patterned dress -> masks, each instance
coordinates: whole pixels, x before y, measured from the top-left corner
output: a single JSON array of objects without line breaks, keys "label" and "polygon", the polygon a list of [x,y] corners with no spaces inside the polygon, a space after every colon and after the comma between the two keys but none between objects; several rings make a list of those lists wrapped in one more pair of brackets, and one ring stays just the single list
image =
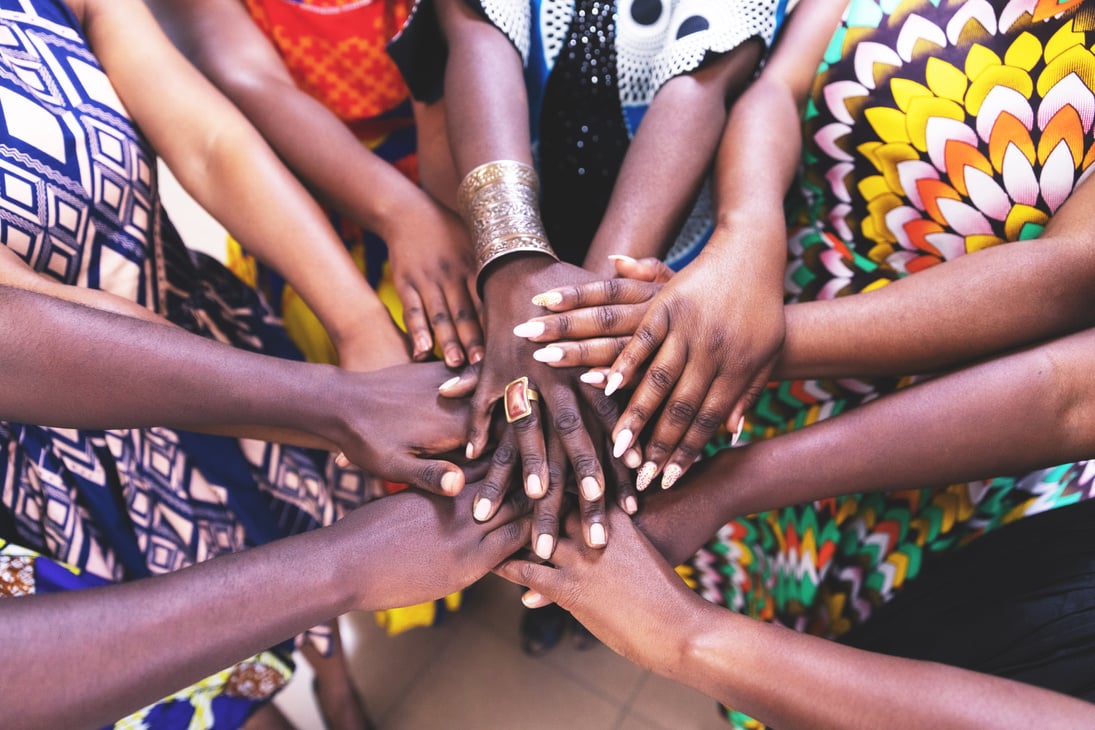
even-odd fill
[{"label": "patterned dress", "polygon": [[[554,249],[562,259],[580,265],[603,217],[628,146],[657,91],[671,78],[697,70],[702,64],[756,36],[769,43],[783,17],[786,0],[757,0],[750,2],[712,0],[467,0],[469,5],[504,32],[523,58],[530,108],[531,135],[541,181],[543,222]],[[443,48],[430,0],[418,3],[411,21],[390,48],[416,97],[430,102],[440,96],[444,59],[437,54]],[[713,231],[710,191],[706,186],[666,258],[677,269],[693,258]]]},{"label": "patterned dress", "polygon": [[[409,93],[385,46],[407,19],[413,0],[242,0],[257,27],[266,35],[299,88],[316,99],[342,120],[362,144],[417,183],[418,177],[416,134]],[[230,239],[228,249],[229,267],[246,281],[263,291],[295,341],[310,361],[337,363],[337,353],[319,322],[284,278],[260,265]],[[328,206],[325,212],[363,273],[399,322],[403,309],[386,265],[387,249],[384,241]]]},{"label": "patterned dress", "polygon": [[[65,284],[109,291],[153,310],[184,329],[247,350],[294,358],[300,356],[261,299],[215,260],[186,250],[157,197],[157,158],[119,100],[84,39],[77,20],[62,0],[0,0],[0,240],[36,270]],[[0,596],[53,592],[130,580],[170,572],[201,561],[333,522],[343,509],[362,501],[362,474],[337,469],[328,455],[266,443],[163,429],[99,431],[60,429],[0,421]],[[288,645],[230,669],[125,722],[200,727],[232,727],[285,683],[292,669]]]},{"label": "patterned dress", "polygon": [[[825,55],[803,121],[805,143],[799,197],[794,201],[786,284],[787,301],[811,301],[868,291],[943,262],[1009,241],[1034,238],[1092,169],[1095,108],[1095,3],[1050,0],[884,1],[853,0]],[[936,489],[843,497],[761,514],[729,523],[684,569],[703,597],[746,614],[824,636],[840,637],[863,623],[944,555],[1016,520],[1091,498],[1095,462],[1080,463]],[[748,418],[745,439],[761,439],[833,416],[907,384],[912,379],[785,382],[768,388]]]}]

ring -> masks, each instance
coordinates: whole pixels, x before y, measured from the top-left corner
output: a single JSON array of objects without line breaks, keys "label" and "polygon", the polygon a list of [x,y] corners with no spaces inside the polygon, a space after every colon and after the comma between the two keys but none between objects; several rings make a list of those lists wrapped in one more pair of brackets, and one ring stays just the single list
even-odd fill
[{"label": "ring", "polygon": [[503,398],[507,422],[512,423],[530,415],[532,411],[531,401],[539,401],[539,393],[530,387],[526,375],[510,382],[505,388]]}]

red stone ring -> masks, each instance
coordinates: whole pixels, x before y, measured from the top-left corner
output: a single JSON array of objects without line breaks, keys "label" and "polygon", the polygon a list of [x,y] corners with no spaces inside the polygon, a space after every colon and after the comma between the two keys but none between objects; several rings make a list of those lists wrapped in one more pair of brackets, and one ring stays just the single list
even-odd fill
[{"label": "red stone ring", "polygon": [[509,382],[504,391],[504,405],[507,422],[512,423],[530,415],[532,411],[531,401],[538,401],[540,397],[538,392],[532,389],[529,385],[527,375]]}]

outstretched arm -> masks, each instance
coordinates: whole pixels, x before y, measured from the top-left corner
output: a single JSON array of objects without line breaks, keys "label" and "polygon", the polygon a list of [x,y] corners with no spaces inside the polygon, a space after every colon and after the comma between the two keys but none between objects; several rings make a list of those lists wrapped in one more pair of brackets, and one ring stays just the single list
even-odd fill
[{"label": "outstretched arm", "polygon": [[[470,585],[527,540],[528,523],[514,507],[508,507],[487,525],[472,521],[468,500],[456,501],[409,491],[361,507],[331,527],[214,559],[174,573],[115,586],[0,600],[0,621],[6,629],[4,661],[0,667],[0,702],[5,708],[5,728],[61,727],[98,728],[324,621],[351,610],[376,610],[433,600]],[[87,667],[94,666],[97,680],[88,682]]]},{"label": "outstretched arm", "polygon": [[431,324],[449,366],[464,364],[466,352],[473,363],[482,357],[482,338],[469,285],[472,267],[470,243],[458,217],[441,207],[398,170],[364,145],[335,113],[297,86],[279,55],[238,0],[146,0],[176,46],[249,118],[280,156],[310,190],[363,228],[377,233],[388,245],[395,283],[401,297],[417,360],[432,353]]},{"label": "outstretched arm", "polygon": [[618,653],[660,674],[689,685],[771,726],[782,728],[898,728],[957,727],[1024,728],[1046,724],[1063,728],[1087,728],[1095,721],[1095,706],[1052,691],[941,664],[887,656],[856,649],[745,617],[709,603],[690,590],[625,515],[613,510],[609,516],[614,537],[607,549],[595,553],[567,539],[560,543],[551,566],[519,561],[505,563],[497,572],[532,591],[524,600],[534,606],[549,598],[573,613],[578,620]]}]

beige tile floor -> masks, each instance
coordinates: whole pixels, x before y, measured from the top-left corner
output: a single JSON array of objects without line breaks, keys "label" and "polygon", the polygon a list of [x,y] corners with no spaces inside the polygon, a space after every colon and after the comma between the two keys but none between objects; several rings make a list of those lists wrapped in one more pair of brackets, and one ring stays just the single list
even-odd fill
[{"label": "beige tile floor", "polygon": [[[641,669],[601,645],[579,652],[566,640],[544,658],[534,659],[523,654],[519,645],[520,589],[490,575],[466,593],[463,608],[437,627],[418,629],[390,638],[369,614],[343,616],[341,624],[353,676],[373,716],[383,730],[664,730],[726,730],[713,701],[690,689]],[[185,194],[166,168],[161,166],[161,192],[167,209],[187,245],[223,259],[225,231]],[[298,672],[276,702],[300,730],[322,730],[322,724],[311,693],[311,671],[301,658]]]}]

